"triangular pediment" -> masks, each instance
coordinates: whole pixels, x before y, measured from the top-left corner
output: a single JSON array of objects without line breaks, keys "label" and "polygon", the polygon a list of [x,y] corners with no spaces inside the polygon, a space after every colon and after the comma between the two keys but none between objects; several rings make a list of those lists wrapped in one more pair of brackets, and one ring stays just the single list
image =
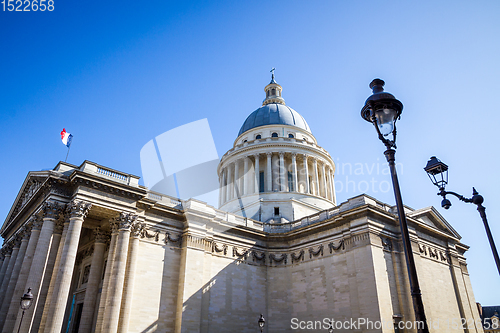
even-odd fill
[{"label": "triangular pediment", "polygon": [[2,234],[11,221],[21,212],[22,212],[25,207],[28,206],[31,201],[39,195],[40,191],[44,186],[48,179],[50,175],[50,171],[39,171],[37,172],[29,172],[11,208],[1,229],[0,230],[0,234]]},{"label": "triangular pediment", "polygon": [[413,212],[407,212],[407,216],[414,219],[427,226],[433,228],[457,238],[460,239],[461,237],[458,233],[434,207],[428,207],[412,211]]}]

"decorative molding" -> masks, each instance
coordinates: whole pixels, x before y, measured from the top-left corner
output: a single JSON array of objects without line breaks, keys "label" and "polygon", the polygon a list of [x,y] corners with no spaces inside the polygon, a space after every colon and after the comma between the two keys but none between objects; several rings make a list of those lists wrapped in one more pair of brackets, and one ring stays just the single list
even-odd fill
[{"label": "decorative molding", "polygon": [[273,261],[277,263],[281,262],[283,261],[286,266],[287,263],[287,254],[285,253],[281,254],[281,255],[279,258],[276,254],[272,253],[269,255],[270,263],[271,265]]},{"label": "decorative molding", "polygon": [[246,261],[249,251],[248,249],[242,249],[240,252],[237,247],[233,246],[233,257],[234,257],[244,258]]},{"label": "decorative molding", "polygon": [[103,231],[100,227],[96,227],[94,230],[95,243],[106,243],[109,237],[109,235],[108,233]]},{"label": "decorative molding", "polygon": [[264,265],[266,261],[266,257],[265,252],[261,252],[260,256],[259,254],[258,256],[257,251],[253,250],[252,251],[252,256],[254,263],[257,259],[257,261],[263,261]]},{"label": "decorative molding", "polygon": [[391,239],[386,237],[380,236],[383,248],[383,250],[391,252],[393,248],[393,245]]},{"label": "decorative molding", "polygon": [[316,257],[320,255],[323,256],[323,244],[320,244],[318,250],[314,251],[313,248],[309,248],[309,250],[310,260],[313,256]]},{"label": "decorative molding", "polygon": [[166,243],[171,242],[176,243],[181,241],[182,239],[182,234],[178,234],[176,238],[171,237],[170,232],[167,231],[165,234],[165,244],[168,244]]},{"label": "decorative molding", "polygon": [[70,218],[79,218],[84,219],[88,214],[92,206],[92,203],[80,200],[75,199],[69,203],[67,207],[67,212],[69,212],[70,216]]},{"label": "decorative molding", "polygon": [[291,253],[292,265],[294,262],[303,261],[305,256],[305,252],[302,248],[302,250],[300,250],[298,255],[294,254],[296,253]]},{"label": "decorative molding", "polygon": [[154,241],[158,242],[160,233],[160,231],[156,230],[151,230],[151,232],[150,234],[150,230],[147,229],[146,226],[143,227],[140,233],[140,237],[143,238],[153,238],[154,240]]},{"label": "decorative molding", "polygon": [[344,250],[345,248],[344,243],[344,239],[342,239],[338,242],[340,243],[336,246],[334,246],[333,242],[330,242],[328,245],[330,252],[331,255],[333,252],[334,251],[338,251],[340,249]]},{"label": "decorative molding", "polygon": [[219,253],[223,252],[224,255],[227,255],[228,246],[225,244],[223,244],[219,247],[217,243],[213,242],[212,243],[212,252]]},{"label": "decorative molding", "polygon": [[138,217],[136,214],[125,212],[121,212],[119,216],[114,218],[114,219],[117,224],[118,230],[121,231],[130,231],[132,224],[135,223]]}]

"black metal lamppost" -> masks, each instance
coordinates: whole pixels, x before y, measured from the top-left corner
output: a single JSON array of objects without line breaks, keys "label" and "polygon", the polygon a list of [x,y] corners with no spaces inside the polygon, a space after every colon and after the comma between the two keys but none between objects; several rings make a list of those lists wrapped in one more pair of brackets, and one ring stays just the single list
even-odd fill
[{"label": "black metal lamppost", "polygon": [[472,198],[466,198],[461,195],[451,191],[446,191],[445,188],[448,182],[448,166],[433,155],[427,163],[426,167],[424,168],[433,184],[439,188],[440,192],[436,193],[444,198],[441,203],[442,208],[449,209],[452,204],[446,197],[448,194],[456,196],[458,199],[467,203],[472,203],[476,205],[485,227],[487,235],[499,273],[500,275],[500,260],[491,232],[488,223],[485,211],[485,208],[482,204],[484,200],[482,196],[473,188]]},{"label": "black metal lamppost", "polygon": [[260,329],[260,332],[262,333],[265,325],[265,320],[262,313],[261,315],[260,313],[260,318],[258,320],[258,325]]},{"label": "black metal lamppost", "polygon": [[384,91],[385,82],[380,79],[374,79],[370,84],[373,94],[366,101],[364,106],[361,111],[362,118],[374,125],[378,134],[379,139],[383,142],[387,149],[384,153],[389,164],[397,207],[399,221],[402,237],[412,297],[414,310],[419,332],[427,333],[429,332],[426,319],[413,255],[404,208],[395,166],[396,130],[396,122],[400,117],[404,105],[391,94]]},{"label": "black metal lamppost", "polygon": [[33,295],[31,292],[31,288],[28,288],[28,290],[21,298],[20,306],[23,311],[18,330],[17,332],[19,333],[20,331],[21,326],[25,311],[29,309],[32,303],[33,299]]}]

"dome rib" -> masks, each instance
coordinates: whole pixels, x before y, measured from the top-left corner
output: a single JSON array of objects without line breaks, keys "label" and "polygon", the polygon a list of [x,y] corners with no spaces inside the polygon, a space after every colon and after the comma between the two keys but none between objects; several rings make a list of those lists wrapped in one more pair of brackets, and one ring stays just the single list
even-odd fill
[{"label": "dome rib", "polygon": [[287,125],[296,127],[306,131],[311,132],[307,123],[303,117],[297,112],[288,106],[277,103],[269,103],[251,113],[247,118],[240,129],[238,136],[252,129],[263,126],[270,125]]}]

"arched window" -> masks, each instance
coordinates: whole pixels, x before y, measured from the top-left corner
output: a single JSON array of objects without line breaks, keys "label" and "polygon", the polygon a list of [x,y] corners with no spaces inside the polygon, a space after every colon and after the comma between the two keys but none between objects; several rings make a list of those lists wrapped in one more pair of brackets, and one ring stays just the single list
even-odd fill
[{"label": "arched window", "polygon": [[273,134],[272,132],[272,137],[278,137],[278,133],[274,132]]},{"label": "arched window", "polygon": [[246,138],[243,142],[244,143],[248,142],[247,141]]},{"label": "arched window", "polygon": [[294,138],[294,135],[290,133],[291,134],[288,134],[289,139],[290,138]]},{"label": "arched window", "polygon": [[255,139],[256,138],[257,139],[261,139],[261,135],[260,134],[256,135]]}]

